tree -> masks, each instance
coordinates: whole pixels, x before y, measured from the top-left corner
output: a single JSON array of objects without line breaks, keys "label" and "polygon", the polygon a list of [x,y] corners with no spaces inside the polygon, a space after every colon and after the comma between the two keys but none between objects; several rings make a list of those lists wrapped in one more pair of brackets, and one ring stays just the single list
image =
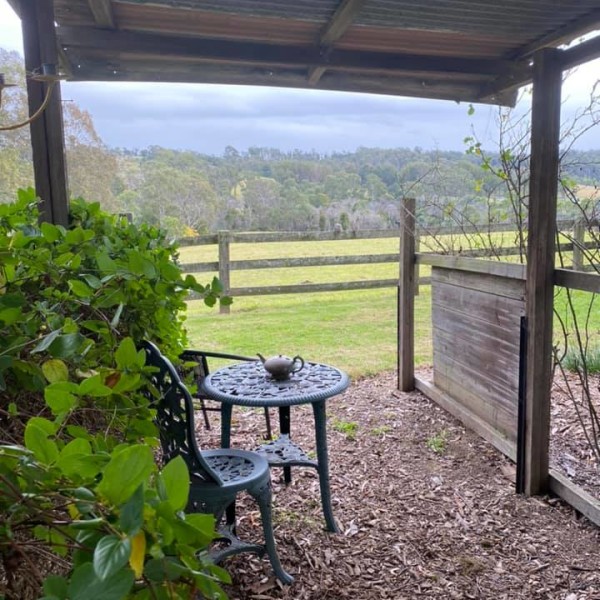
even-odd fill
[{"label": "tree", "polygon": [[[21,187],[27,187],[33,184],[33,171],[31,159],[31,149],[28,126],[10,131],[0,132],[0,202],[10,202],[14,200],[15,190]],[[7,83],[15,83],[16,87],[5,89],[2,94],[2,104],[0,108],[0,124],[6,125],[24,121],[27,117],[27,98],[25,87],[24,67],[17,52],[9,52],[0,48],[0,62]]]},{"label": "tree", "polygon": [[89,112],[80,108],[76,103],[70,101],[63,104],[66,155],[67,159],[69,191],[72,197],[83,197],[99,202],[106,211],[117,212],[122,208],[117,203],[114,191],[117,169],[117,162],[116,157],[105,145],[97,133],[91,116]]},{"label": "tree", "polygon": [[[115,157],[104,144],[96,131],[90,114],[70,101],[63,101],[64,126],[69,190],[71,196],[82,196],[100,202],[106,210],[118,211],[113,190],[114,179],[117,168]],[[0,201],[7,202],[12,201],[16,189],[32,185],[33,181],[32,158],[29,126],[25,126],[12,131],[0,132]],[[4,92],[0,116],[0,123],[14,123],[26,120],[28,113],[27,98],[23,62],[18,53],[0,49],[0,60],[6,80],[19,84],[14,88],[10,88]]]}]

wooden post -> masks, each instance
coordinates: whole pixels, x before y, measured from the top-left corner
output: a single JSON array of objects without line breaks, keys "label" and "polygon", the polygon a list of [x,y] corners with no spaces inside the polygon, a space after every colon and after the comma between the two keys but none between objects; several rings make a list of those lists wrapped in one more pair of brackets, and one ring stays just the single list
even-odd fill
[{"label": "wooden post", "polygon": [[583,251],[585,239],[585,232],[586,230],[584,221],[581,218],[574,223],[573,238],[573,243],[572,270],[583,271]]},{"label": "wooden post", "polygon": [[[68,200],[60,83],[56,82],[48,105],[40,117],[31,123],[30,127],[36,192],[41,200],[41,220],[65,226],[68,224]],[[30,0],[20,3],[26,72],[38,72],[43,64],[56,65],[58,70],[57,44],[54,26],[53,0]],[[27,78],[27,89],[30,115],[34,113],[43,103],[49,84]]]},{"label": "wooden post", "polygon": [[400,227],[399,276],[397,310],[398,342],[398,389],[402,391],[409,391],[414,389],[414,317],[415,271],[415,198],[404,198],[401,206]]},{"label": "wooden post", "polygon": [[534,59],[531,136],[530,191],[528,215],[527,274],[526,287],[526,311],[529,331],[527,349],[526,388],[525,465],[525,493],[531,495],[544,492],[548,488],[549,467],[550,394],[552,379],[553,282],[555,247],[559,145],[561,86],[562,75],[559,50],[546,48],[536,52]]},{"label": "wooden post", "polygon": [[[414,269],[414,295],[417,296],[419,295],[419,287],[420,269],[419,265],[415,262]],[[414,244],[414,252],[415,254],[419,253],[420,249],[420,237],[417,233],[415,227]]]},{"label": "wooden post", "polygon": [[[219,278],[223,287],[223,293],[228,296],[230,289],[230,231],[222,230],[218,232],[218,252]],[[220,314],[230,314],[230,305],[220,305]]]}]

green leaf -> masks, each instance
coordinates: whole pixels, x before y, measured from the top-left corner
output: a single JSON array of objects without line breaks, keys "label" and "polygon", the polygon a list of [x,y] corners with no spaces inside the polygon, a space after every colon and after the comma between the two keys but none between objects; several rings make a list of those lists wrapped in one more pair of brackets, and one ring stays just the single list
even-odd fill
[{"label": "green leaf", "polygon": [[16,307],[14,308],[7,308],[0,311],[0,321],[7,327],[21,321],[23,316],[23,312],[21,308]]},{"label": "green leaf", "polygon": [[98,517],[89,519],[75,520],[71,522],[70,527],[76,530],[81,531],[90,531],[95,532],[101,528],[104,528],[107,524],[106,520]]},{"label": "green leaf", "polygon": [[49,575],[45,580],[43,584],[43,590],[45,594],[49,596],[53,596],[62,600],[67,598],[67,592],[68,582],[64,577],[56,575]]},{"label": "green leaf", "polygon": [[91,454],[92,450],[89,441],[79,438],[70,441],[62,450],[60,454],[61,459],[68,456],[76,454],[82,454],[87,455]]},{"label": "green leaf", "polygon": [[129,267],[132,272],[139,275],[143,275],[149,279],[154,279],[156,276],[156,270],[152,262],[142,254],[136,250],[130,252],[129,257]]},{"label": "green leaf", "polygon": [[200,548],[208,546],[214,538],[214,529],[207,534],[202,524],[199,524],[195,518],[188,521],[187,517],[196,515],[186,515],[186,521],[176,518],[169,521],[174,534],[174,538],[181,543],[193,545]]},{"label": "green leaf", "polygon": [[157,521],[157,529],[162,537],[162,541],[164,546],[168,546],[173,542],[174,538],[174,533],[173,529],[168,521],[164,517],[159,517]]},{"label": "green leaf", "polygon": [[85,339],[80,333],[68,333],[70,334],[61,335],[54,339],[48,348],[49,353],[54,357],[63,358],[70,358],[79,354],[82,345]]},{"label": "green leaf", "polygon": [[186,522],[206,536],[209,541],[213,539],[215,535],[215,518],[213,514],[196,513],[186,514],[185,518]]},{"label": "green leaf", "polygon": [[165,466],[160,475],[164,483],[168,500],[172,507],[176,511],[183,510],[187,504],[188,500],[190,485],[190,479],[189,472],[184,460],[181,456],[178,456],[172,460]]},{"label": "green leaf", "polygon": [[61,329],[58,329],[44,336],[41,340],[31,351],[31,353],[43,352],[52,344],[61,333]]},{"label": "green leaf", "polygon": [[109,460],[107,455],[101,454],[93,454],[79,453],[77,454],[69,454],[63,457],[59,457],[57,464],[64,474],[74,479],[82,478],[85,479],[93,479],[101,472]]},{"label": "green leaf", "polygon": [[58,449],[56,443],[52,440],[48,439],[48,436],[54,433],[54,428],[52,423],[52,430],[51,434],[43,423],[45,419],[38,417],[33,417],[26,425],[24,438],[26,447],[33,452],[36,459],[45,464],[50,464],[56,461],[58,457]]},{"label": "green leaf", "polygon": [[216,277],[214,277],[211,282],[211,289],[213,293],[218,294],[222,293],[223,291],[223,286],[221,281]]},{"label": "green leaf", "polygon": [[93,295],[93,291],[87,284],[82,281],[76,280],[70,280],[66,283],[68,283],[69,287],[74,294],[79,297],[84,298],[89,298]]},{"label": "green leaf", "polygon": [[56,433],[57,429],[57,425],[51,421],[42,417],[33,417],[28,421],[28,425],[33,425],[43,430],[48,436]]},{"label": "green leaf", "polygon": [[174,581],[187,571],[187,568],[174,558],[170,557],[165,557],[158,559],[152,559],[147,562],[144,569],[144,575],[152,581],[162,582],[163,581]]},{"label": "green leaf", "polygon": [[99,373],[82,381],[79,385],[78,394],[94,397],[105,397],[113,394],[112,389],[104,384],[102,377]]},{"label": "green leaf", "polygon": [[105,334],[109,332],[109,327],[107,323],[103,321],[97,320],[90,320],[81,322],[81,327],[88,330],[96,333]]},{"label": "green leaf", "polygon": [[139,387],[141,377],[138,373],[134,374],[122,373],[117,383],[113,387],[113,392],[117,393],[121,393],[135,389]]},{"label": "green leaf", "polygon": [[126,337],[121,342],[115,354],[116,363],[118,368],[122,370],[137,366],[137,350],[134,342],[131,337]]},{"label": "green leaf", "polygon": [[93,438],[88,431],[88,430],[80,426],[74,425],[68,425],[66,428],[68,434],[76,438],[80,438],[90,440]]},{"label": "green leaf", "polygon": [[96,290],[101,288],[102,286],[102,282],[97,276],[90,274],[83,274],[81,276],[92,289]]},{"label": "green leaf", "polygon": [[131,542],[129,538],[121,538],[115,535],[108,535],[100,540],[96,546],[93,558],[93,565],[96,576],[102,580],[106,580],[119,571],[128,562],[131,552]]},{"label": "green leaf", "polygon": [[120,512],[120,518],[119,523],[122,531],[128,535],[131,536],[135,535],[141,528],[143,524],[144,496],[144,489],[143,485],[140,485],[128,501],[122,505]]},{"label": "green leaf", "polygon": [[61,237],[61,233],[60,229],[56,226],[52,224],[47,222],[43,222],[40,227],[42,235],[46,241],[51,243],[57,240]]},{"label": "green leaf", "polygon": [[107,498],[113,505],[120,505],[131,497],[140,484],[144,483],[154,468],[154,463],[152,451],[148,446],[134,445],[126,448],[112,457],[102,474],[102,480],[98,486],[98,492]]},{"label": "green leaf", "polygon": [[74,571],[68,590],[69,600],[123,600],[129,592],[134,582],[134,577],[133,572],[129,569],[122,569],[106,580],[102,580],[95,574],[93,565],[90,563],[84,563]]},{"label": "green leaf", "polygon": [[118,269],[117,263],[109,257],[108,253],[104,252],[98,254],[96,258],[97,265],[101,272],[108,273],[115,273]]},{"label": "green leaf", "polygon": [[60,381],[45,388],[44,393],[44,397],[47,405],[52,411],[54,415],[58,415],[67,412],[76,406],[78,402],[77,398],[69,391],[67,391],[60,385]]},{"label": "green leaf", "polygon": [[113,317],[110,324],[112,328],[116,328],[118,326],[120,319],[124,306],[125,305],[121,302],[118,306],[114,316]]},{"label": "green leaf", "polygon": [[49,383],[53,383],[61,381],[67,381],[69,378],[68,366],[60,359],[50,359],[42,364],[42,371]]}]

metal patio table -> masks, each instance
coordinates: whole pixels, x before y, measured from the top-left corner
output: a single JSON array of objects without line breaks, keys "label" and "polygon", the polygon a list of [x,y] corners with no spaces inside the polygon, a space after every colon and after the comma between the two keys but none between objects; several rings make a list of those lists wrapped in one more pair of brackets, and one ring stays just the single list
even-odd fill
[{"label": "metal patio table", "polygon": [[[349,385],[349,377],[342,371],[331,366],[307,361],[304,368],[282,381],[275,380],[265,370],[260,361],[249,361],[225,367],[207,375],[202,385],[204,395],[221,403],[222,426],[221,435],[221,446],[227,449],[230,445],[232,409],[234,405],[253,407],[278,407],[281,433],[278,438],[259,447],[256,451],[264,456],[271,466],[283,467],[285,483],[291,482],[291,466],[308,466],[316,469],[319,476],[321,500],[327,529],[332,532],[339,532],[333,516],[330,493],[326,425],[326,400],[344,391]],[[291,440],[291,425],[290,406],[312,404],[315,426],[317,460],[311,460],[307,454]]]}]

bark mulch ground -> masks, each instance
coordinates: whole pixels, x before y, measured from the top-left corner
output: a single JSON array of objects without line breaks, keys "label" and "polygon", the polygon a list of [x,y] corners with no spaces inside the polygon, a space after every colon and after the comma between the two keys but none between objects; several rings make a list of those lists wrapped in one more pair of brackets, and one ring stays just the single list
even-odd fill
[{"label": "bark mulch ground", "polygon": [[[225,587],[232,600],[254,600],[411,599],[415,598],[512,600],[521,599],[600,600],[600,530],[555,497],[527,498],[514,494],[514,467],[507,459],[421,394],[396,392],[394,374],[386,374],[353,382],[348,391],[328,403],[331,480],[334,509],[342,534],[325,533],[315,470],[294,468],[292,484],[285,486],[278,470],[273,473],[275,531],[282,564],[296,579],[290,587],[282,586],[273,578],[267,559],[246,554],[229,559],[224,565],[233,577],[233,585]],[[258,444],[265,425],[261,412],[235,409],[232,445],[250,449]],[[293,438],[308,450],[314,449],[311,407],[294,407],[292,414]],[[239,534],[258,541],[261,536],[259,515],[252,503],[245,499],[239,509]],[[198,438],[205,447],[218,443],[218,418],[212,414],[213,432],[205,432],[198,418]]]}]

